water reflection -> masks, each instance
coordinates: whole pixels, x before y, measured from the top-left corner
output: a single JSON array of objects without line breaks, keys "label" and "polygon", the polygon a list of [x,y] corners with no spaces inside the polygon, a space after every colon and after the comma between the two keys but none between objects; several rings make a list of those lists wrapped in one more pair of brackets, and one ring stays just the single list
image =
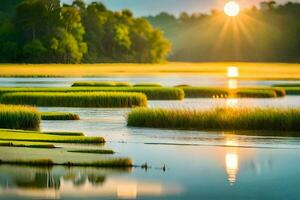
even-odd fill
[{"label": "water reflection", "polygon": [[228,88],[231,89],[237,89],[238,85],[238,81],[235,79],[229,79],[228,82]]},{"label": "water reflection", "polygon": [[142,180],[144,181],[137,180],[132,177],[129,177],[131,169],[118,169],[80,168],[72,168],[60,167],[48,168],[26,167],[22,167],[2,165],[0,168],[0,198],[25,198],[48,199],[75,198],[82,198],[105,197],[124,199],[135,199],[139,197],[146,196],[150,197],[157,196],[162,196],[168,194],[177,194],[181,192],[181,188],[170,186],[168,187],[159,182]]},{"label": "water reflection", "polygon": [[227,100],[226,98],[226,103],[228,107],[237,107],[238,105],[238,99],[234,98],[228,98]]},{"label": "water reflection", "polygon": [[235,183],[237,179],[237,175],[239,168],[239,163],[238,154],[235,152],[227,152],[225,158],[226,166],[226,170],[228,177],[228,181],[229,181],[231,185]]},{"label": "water reflection", "polygon": [[226,146],[228,146],[228,148],[226,148],[225,161],[226,170],[228,178],[230,185],[233,185],[237,180],[237,176],[239,169],[239,157],[237,152],[238,142],[238,141],[235,135],[226,135]]}]

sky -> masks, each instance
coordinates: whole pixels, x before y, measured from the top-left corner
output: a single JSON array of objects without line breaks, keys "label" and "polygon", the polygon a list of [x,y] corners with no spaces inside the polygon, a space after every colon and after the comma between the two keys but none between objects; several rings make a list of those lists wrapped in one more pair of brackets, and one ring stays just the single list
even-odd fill
[{"label": "sky", "polygon": [[[224,4],[229,0],[84,0],[87,2],[100,1],[106,5],[109,9],[114,10],[121,10],[127,8],[133,11],[136,16],[142,16],[155,15],[163,11],[177,15],[184,11],[189,13],[196,12],[200,12],[207,13],[211,11],[211,9],[222,9]],[[251,7],[253,5],[257,5],[263,0],[237,0],[243,8],[247,7]],[[289,0],[277,0],[276,3],[284,3]],[[72,0],[61,0],[66,3],[72,2]],[[300,2],[300,0],[292,0],[292,2]]]}]

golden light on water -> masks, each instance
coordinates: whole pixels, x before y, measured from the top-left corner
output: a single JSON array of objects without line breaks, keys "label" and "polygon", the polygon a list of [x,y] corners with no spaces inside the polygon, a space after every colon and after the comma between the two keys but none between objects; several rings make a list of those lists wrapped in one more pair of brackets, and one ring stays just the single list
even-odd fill
[{"label": "golden light on water", "polygon": [[240,11],[240,5],[235,1],[230,1],[226,3],[224,7],[224,12],[227,16],[234,17],[239,15]]},{"label": "golden light on water", "polygon": [[228,88],[231,89],[237,89],[238,85],[238,81],[235,79],[229,79],[228,82]]},{"label": "golden light on water", "polygon": [[225,157],[226,169],[226,170],[228,177],[228,181],[231,183],[229,184],[234,184],[236,182],[238,170],[239,170],[239,162],[237,153],[229,152],[231,153],[227,153]]},{"label": "golden light on water", "polygon": [[136,199],[137,197],[137,184],[133,183],[134,184],[119,185],[117,188],[117,197],[120,199]]},{"label": "golden light on water", "polygon": [[232,66],[231,66],[227,68],[227,77],[230,78],[237,78],[239,76],[239,72],[238,67]]},{"label": "golden light on water", "polygon": [[238,99],[233,98],[229,98],[225,100],[227,101],[226,102],[227,106],[232,108],[237,107],[238,103]]}]

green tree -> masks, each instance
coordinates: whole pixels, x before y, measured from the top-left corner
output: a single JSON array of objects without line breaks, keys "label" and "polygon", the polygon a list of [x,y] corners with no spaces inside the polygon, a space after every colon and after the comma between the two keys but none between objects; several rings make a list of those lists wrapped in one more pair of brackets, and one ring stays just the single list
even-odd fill
[{"label": "green tree", "polygon": [[24,45],[23,49],[23,53],[24,59],[26,62],[35,63],[40,63],[44,61],[44,56],[46,55],[47,51],[43,44],[40,40],[34,40],[29,43],[25,45]]}]

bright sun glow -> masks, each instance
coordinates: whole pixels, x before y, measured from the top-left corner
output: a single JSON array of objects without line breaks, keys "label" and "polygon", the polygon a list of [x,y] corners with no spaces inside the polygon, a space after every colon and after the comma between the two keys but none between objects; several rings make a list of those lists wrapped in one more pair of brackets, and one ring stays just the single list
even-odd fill
[{"label": "bright sun glow", "polygon": [[224,7],[224,10],[225,14],[231,17],[237,16],[240,12],[240,7],[238,3],[234,1],[230,1],[226,3]]},{"label": "bright sun glow", "polygon": [[232,66],[231,66],[227,68],[227,77],[230,78],[237,78],[239,76],[239,72],[238,67]]}]

